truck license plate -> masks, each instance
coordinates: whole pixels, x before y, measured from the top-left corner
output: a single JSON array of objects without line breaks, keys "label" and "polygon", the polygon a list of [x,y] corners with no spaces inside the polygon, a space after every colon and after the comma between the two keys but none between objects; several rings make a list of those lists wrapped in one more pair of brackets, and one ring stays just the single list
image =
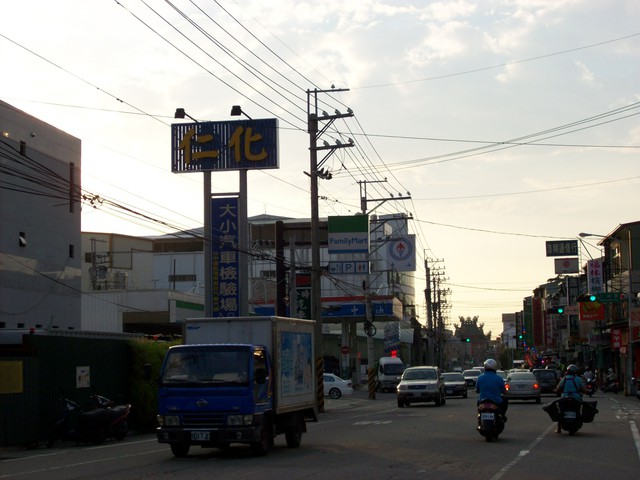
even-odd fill
[{"label": "truck license plate", "polygon": [[210,432],[208,431],[191,431],[191,440],[196,441],[209,441],[210,439]]}]

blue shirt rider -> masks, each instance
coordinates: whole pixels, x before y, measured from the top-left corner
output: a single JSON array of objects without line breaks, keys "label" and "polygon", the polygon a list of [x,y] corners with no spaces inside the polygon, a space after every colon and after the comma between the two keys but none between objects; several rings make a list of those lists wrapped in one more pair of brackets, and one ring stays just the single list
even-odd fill
[{"label": "blue shirt rider", "polygon": [[493,359],[489,358],[484,363],[485,372],[477,378],[475,390],[479,394],[477,402],[479,404],[484,400],[489,400],[500,406],[504,418],[506,421],[506,413],[508,406],[508,399],[502,395],[506,395],[506,389],[504,381],[496,372],[497,368],[497,362]]},{"label": "blue shirt rider", "polygon": [[558,385],[555,392],[561,393],[563,398],[570,397],[581,402],[582,398],[582,394],[585,389],[583,381],[577,374],[577,368],[574,364],[567,367],[567,372]]}]

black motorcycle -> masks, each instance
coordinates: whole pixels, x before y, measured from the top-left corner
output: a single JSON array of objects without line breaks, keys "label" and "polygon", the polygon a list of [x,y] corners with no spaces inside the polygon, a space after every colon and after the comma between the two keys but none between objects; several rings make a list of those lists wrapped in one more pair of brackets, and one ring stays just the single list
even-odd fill
[{"label": "black motorcycle", "polygon": [[556,401],[559,417],[559,425],[561,429],[568,432],[571,437],[581,428],[583,424],[581,411],[582,403],[581,401],[569,397],[565,397]]},{"label": "black motorcycle", "polygon": [[108,420],[107,426],[106,437],[113,438],[118,441],[122,440],[126,437],[128,430],[128,419],[131,409],[131,404],[126,404],[116,405],[115,402],[108,398],[95,393],[89,396],[93,408],[98,409],[102,409],[106,412]]},{"label": "black motorcycle", "polygon": [[586,390],[587,395],[590,397],[596,392],[597,388],[597,387],[596,383],[594,379],[588,379],[584,382],[584,386]]},{"label": "black motorcycle", "polygon": [[602,387],[602,391],[606,393],[609,392],[617,394],[621,389],[620,383],[616,380],[609,380],[604,383]]},{"label": "black motorcycle", "polygon": [[67,398],[60,399],[63,406],[62,411],[49,434],[47,445],[50,449],[57,440],[72,441],[97,445],[101,444],[106,440],[109,419],[106,410],[101,408],[87,411],[83,410],[77,403]]},{"label": "black motorcycle", "polygon": [[489,400],[481,400],[478,405],[478,425],[477,429],[480,434],[485,437],[486,441],[490,442],[497,438],[504,431],[504,422],[501,407],[494,402]]}]

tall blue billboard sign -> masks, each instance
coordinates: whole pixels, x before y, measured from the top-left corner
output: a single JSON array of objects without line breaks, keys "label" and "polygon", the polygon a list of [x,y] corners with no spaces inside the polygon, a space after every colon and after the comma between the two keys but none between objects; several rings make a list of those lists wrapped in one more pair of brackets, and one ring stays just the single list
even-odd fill
[{"label": "tall blue billboard sign", "polygon": [[212,229],[212,291],[205,294],[212,295],[212,312],[214,317],[230,317],[239,316],[239,291],[238,224],[238,197],[220,197],[211,199]]}]

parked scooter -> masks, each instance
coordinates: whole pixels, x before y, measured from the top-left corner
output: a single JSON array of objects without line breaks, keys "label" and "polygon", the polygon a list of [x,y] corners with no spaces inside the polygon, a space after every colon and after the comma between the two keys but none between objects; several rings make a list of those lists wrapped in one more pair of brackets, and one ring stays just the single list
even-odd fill
[{"label": "parked scooter", "polygon": [[590,397],[596,392],[597,388],[597,387],[596,383],[594,379],[589,379],[584,382],[584,386],[586,390],[587,395]]},{"label": "parked scooter", "polygon": [[478,425],[477,429],[480,434],[485,437],[486,441],[490,442],[497,439],[504,429],[504,422],[500,406],[489,400],[480,400],[478,407]]},{"label": "parked scooter", "polygon": [[108,425],[108,417],[105,409],[96,409],[88,411],[84,411],[78,404],[67,398],[62,398],[63,408],[61,414],[49,434],[47,445],[50,449],[57,440],[62,440],[97,444],[101,444],[105,441]]},{"label": "parked scooter", "polygon": [[116,405],[111,399],[97,394],[93,394],[89,396],[93,407],[99,409],[106,411],[108,419],[108,425],[106,435],[109,438],[113,438],[118,441],[122,440],[126,437],[128,430],[128,419],[131,409],[131,404]]}]

